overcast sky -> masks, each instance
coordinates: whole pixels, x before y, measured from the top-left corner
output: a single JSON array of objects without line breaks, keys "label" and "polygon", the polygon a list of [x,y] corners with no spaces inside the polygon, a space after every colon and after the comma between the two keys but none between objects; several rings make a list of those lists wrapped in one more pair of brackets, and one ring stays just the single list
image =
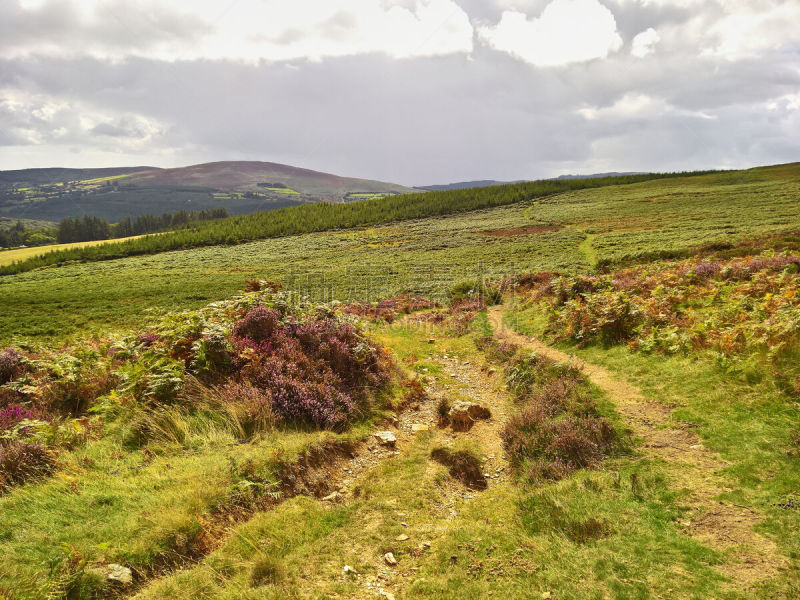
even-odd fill
[{"label": "overcast sky", "polygon": [[264,160],[412,185],[479,179],[529,179],[566,173],[740,167],[800,160],[800,0],[275,0],[0,0],[0,169],[54,166],[86,167],[139,165],[178,166],[216,160]]}]

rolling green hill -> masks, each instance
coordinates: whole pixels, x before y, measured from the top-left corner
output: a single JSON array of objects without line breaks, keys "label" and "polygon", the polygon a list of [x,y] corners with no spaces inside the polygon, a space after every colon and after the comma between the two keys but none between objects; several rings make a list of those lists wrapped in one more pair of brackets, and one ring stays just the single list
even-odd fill
[{"label": "rolling green hill", "polygon": [[216,162],[171,169],[143,167],[100,169],[31,169],[15,171],[0,171],[0,217],[56,222],[68,216],[96,215],[113,223],[127,216],[222,208],[235,215],[321,201],[336,202],[365,199],[376,195],[405,193],[413,191],[400,185],[375,181],[343,177],[275,163],[255,162]]},{"label": "rolling green hill", "polygon": [[[108,253],[78,252],[73,260],[0,278],[0,598],[260,599],[642,598],[795,599],[800,588],[800,237],[800,163],[732,172],[536,183],[287,209],[254,217],[225,220],[196,229],[198,247],[112,259]],[[202,245],[238,228],[262,238],[244,243]]]},{"label": "rolling green hill", "polygon": [[[269,277],[333,297],[365,295],[376,297],[402,291],[417,291],[438,296],[452,282],[476,275],[479,269],[495,275],[523,270],[590,268],[599,263],[619,264],[659,256],[680,256],[703,243],[725,243],[749,235],[798,229],[800,163],[740,171],[661,179],[601,187],[602,179],[548,182],[566,192],[531,198],[515,186],[403,196],[343,205],[313,205],[251,217],[228,220],[219,245],[180,250],[181,237],[174,237],[176,250],[156,254],[109,259],[143,243],[142,251],[171,247],[170,234],[58,254],[56,260],[72,260],[57,268],[38,268],[53,262],[38,259],[26,264],[36,270],[0,277],[0,294],[4,309],[0,315],[0,341],[16,336],[52,337],[140,322],[145,315],[181,307],[194,307],[238,289],[245,277]],[[265,226],[270,238],[241,244],[225,244],[226,234],[244,230],[249,224],[264,237]],[[207,233],[206,229],[186,231],[188,237]]]}]

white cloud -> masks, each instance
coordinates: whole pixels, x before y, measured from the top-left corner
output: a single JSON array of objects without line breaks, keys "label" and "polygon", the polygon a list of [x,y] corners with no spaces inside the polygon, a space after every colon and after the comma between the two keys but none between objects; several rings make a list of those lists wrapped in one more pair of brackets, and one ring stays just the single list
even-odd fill
[{"label": "white cloud", "polygon": [[594,106],[586,106],[577,110],[578,114],[590,121],[617,122],[629,120],[639,120],[644,119],[656,121],[667,116],[677,116],[708,120],[713,120],[717,117],[702,111],[695,111],[674,107],[665,100],[641,93],[632,92],[625,94],[611,105],[602,107]]},{"label": "white cloud", "polygon": [[[416,0],[412,2],[360,0],[338,3],[327,0],[241,0],[232,3],[215,0],[175,0],[167,3],[150,0],[21,0],[13,15],[19,24],[0,39],[0,57],[40,55],[99,58],[117,60],[132,56],[166,60],[225,59],[251,62],[346,56],[367,53],[382,53],[398,59],[472,52],[473,28],[466,13],[452,0]],[[64,12],[63,27],[70,33],[59,32],[59,23],[50,23],[50,31],[29,30],[26,25],[56,9]]]},{"label": "white cloud", "polygon": [[553,0],[544,9],[539,17],[529,20],[526,14],[513,10],[503,12],[500,22],[495,27],[480,27],[479,33],[482,40],[495,49],[504,51],[536,66],[548,67],[588,61],[597,58],[604,58],[611,52],[618,50],[622,45],[622,40],[617,30],[615,18],[611,11],[596,0]]},{"label": "white cloud", "polygon": [[648,28],[648,29],[638,34],[633,38],[632,43],[631,54],[638,58],[642,58],[654,52],[655,50],[655,46],[660,40],[659,34],[652,28]]},{"label": "white cloud", "polygon": [[800,2],[795,1],[781,2],[762,0],[744,2],[732,0],[722,2],[726,15],[712,23],[707,34],[714,43],[704,48],[704,54],[720,57],[729,60],[735,60],[762,55],[766,52],[787,50],[797,52],[800,48]]}]

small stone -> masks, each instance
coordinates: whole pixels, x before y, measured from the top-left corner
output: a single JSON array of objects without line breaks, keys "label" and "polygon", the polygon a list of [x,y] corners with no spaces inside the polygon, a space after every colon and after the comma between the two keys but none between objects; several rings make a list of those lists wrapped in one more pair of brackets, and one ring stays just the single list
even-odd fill
[{"label": "small stone", "polygon": [[405,522],[401,522],[401,526],[406,527],[407,527],[407,523]]},{"label": "small stone", "polygon": [[401,534],[395,538],[397,542],[398,541],[405,541],[409,539],[409,536],[406,534]]},{"label": "small stone", "polygon": [[489,368],[487,372],[488,375],[493,375],[496,373],[496,369],[492,367],[493,368]]},{"label": "small stone", "polygon": [[413,424],[412,424],[411,428],[413,432],[418,432],[427,431],[431,428],[426,424],[415,423]]},{"label": "small stone", "polygon": [[329,502],[336,502],[339,498],[340,497],[340,493],[336,491],[335,491],[330,494],[322,498],[322,501]]},{"label": "small stone", "polygon": [[125,585],[129,584],[133,581],[131,569],[115,563],[108,565],[108,569],[106,577],[109,581],[113,581]]},{"label": "small stone", "polygon": [[393,566],[397,565],[397,561],[392,552],[386,552],[388,553],[384,554],[384,559],[387,565],[392,566]]},{"label": "small stone", "polygon": [[552,598],[552,596],[551,592],[547,591],[547,592],[542,593],[541,597],[542,599],[543,600],[548,600]]},{"label": "small stone", "polygon": [[396,443],[396,437],[392,432],[388,431],[381,431],[374,434],[374,436],[381,444],[385,446],[394,447]]},{"label": "small stone", "polygon": [[343,569],[344,574],[348,575],[352,575],[356,574],[355,570],[350,566],[349,565],[345,565]]},{"label": "small stone", "polygon": [[429,338],[428,341],[429,344],[435,344],[436,341],[435,338]]},{"label": "small stone", "polygon": [[386,600],[395,600],[395,598],[393,594],[392,593],[385,590],[379,590],[379,595]]}]

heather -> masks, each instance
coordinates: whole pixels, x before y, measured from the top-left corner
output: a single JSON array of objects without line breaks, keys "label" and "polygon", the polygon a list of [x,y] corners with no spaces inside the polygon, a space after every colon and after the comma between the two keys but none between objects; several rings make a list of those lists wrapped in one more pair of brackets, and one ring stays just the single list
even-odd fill
[{"label": "heather", "polygon": [[800,374],[795,365],[800,346],[800,256],[794,252],[769,249],[758,254],[731,258],[700,256],[681,261],[648,263],[607,274],[543,277],[536,281],[524,277],[524,297],[545,309],[547,320],[546,332],[556,340],[569,340],[582,345],[597,343],[607,346],[625,344],[635,351],[670,354],[708,351],[716,357],[720,365],[753,376],[765,364],[787,386],[800,391]]},{"label": "heather", "polygon": [[341,431],[372,413],[376,396],[389,383],[392,373],[388,356],[372,343],[351,317],[304,301],[293,301],[270,285],[248,286],[257,289],[195,311],[169,315],[143,332],[50,350],[43,347],[30,352],[24,361],[20,352],[12,348],[0,354],[5,379],[0,414],[0,439],[7,441],[6,456],[18,457],[4,461],[8,485],[24,481],[28,475],[46,474],[49,470],[12,468],[11,464],[33,462],[101,436],[104,428],[127,444],[186,444],[210,428],[219,428],[244,441],[279,428],[305,428]]},{"label": "heather", "polygon": [[619,449],[619,436],[611,423],[599,413],[593,394],[584,377],[573,367],[555,362],[545,357],[528,353],[521,353],[506,366],[506,384],[516,399],[518,409],[508,420],[501,434],[504,447],[515,469],[523,478],[532,482],[562,479],[575,470],[597,468],[604,458]]}]

